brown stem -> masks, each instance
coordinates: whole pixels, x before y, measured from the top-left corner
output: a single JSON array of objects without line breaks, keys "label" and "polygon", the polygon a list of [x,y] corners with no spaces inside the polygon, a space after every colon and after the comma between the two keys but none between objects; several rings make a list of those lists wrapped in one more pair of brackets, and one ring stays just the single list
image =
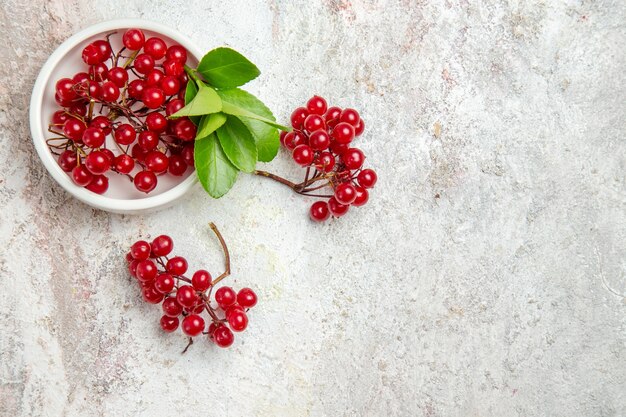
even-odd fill
[{"label": "brown stem", "polygon": [[184,354],[193,343],[193,338],[191,337],[189,337],[189,341],[187,345],[184,349],[181,354]]},{"label": "brown stem", "polygon": [[140,50],[136,50],[130,55],[123,65],[122,68],[125,69],[130,65],[138,54]]},{"label": "brown stem", "polygon": [[214,280],[212,284],[213,286],[219,282],[223,279],[230,275],[231,271],[230,260],[230,256],[228,248],[223,237],[214,223],[210,222],[209,225],[212,230],[219,240],[221,245],[224,252],[225,260],[225,272],[223,273]]},{"label": "brown stem", "polygon": [[263,176],[274,180],[289,187],[294,190],[295,190],[298,185],[292,182],[274,174],[264,171],[259,170],[255,170],[254,173],[256,175]]}]

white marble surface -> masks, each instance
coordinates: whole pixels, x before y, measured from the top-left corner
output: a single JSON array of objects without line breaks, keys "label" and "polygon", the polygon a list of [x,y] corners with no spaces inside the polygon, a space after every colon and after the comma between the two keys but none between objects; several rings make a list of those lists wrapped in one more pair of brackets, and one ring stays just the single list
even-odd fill
[{"label": "white marble surface", "polygon": [[[624,1],[383,1],[265,2],[32,0],[2,0],[0,12],[0,266],[0,416],[384,416],[626,416],[626,52],[626,7]],[[282,118],[314,92],[326,96],[331,102],[360,109],[369,126],[361,144],[381,178],[368,206],[323,226],[310,223],[306,215],[309,202],[262,178],[243,176],[227,197],[215,202],[197,188],[175,207],[144,216],[121,216],[95,211],[71,198],[43,171],[28,134],[28,98],[37,73],[49,53],[73,32],[102,19],[142,16],[182,30],[206,50],[226,43],[248,55],[264,72],[250,87]],[[193,268],[221,269],[222,257],[205,224],[216,221],[232,246],[235,286],[254,286],[262,299],[251,315],[250,329],[227,351],[198,342],[183,356],[184,336],[163,334],[158,327],[159,309],[142,302],[124,267],[123,255],[132,239],[169,232],[175,239],[177,252],[189,256]],[[297,173],[284,153],[268,167],[289,176]]]}]

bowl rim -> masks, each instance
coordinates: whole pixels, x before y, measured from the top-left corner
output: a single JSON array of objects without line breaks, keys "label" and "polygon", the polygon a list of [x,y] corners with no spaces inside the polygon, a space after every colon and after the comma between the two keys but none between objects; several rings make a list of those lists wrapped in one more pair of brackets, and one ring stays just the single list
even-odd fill
[{"label": "bowl rim", "polygon": [[159,194],[139,199],[118,199],[96,194],[74,184],[67,173],[62,170],[46,145],[45,133],[41,126],[44,93],[52,73],[62,58],[66,56],[68,52],[86,39],[103,32],[134,27],[151,31],[161,34],[184,46],[191,55],[199,61],[202,55],[200,49],[186,36],[176,30],[159,23],[142,19],[129,18],[104,21],[85,28],[72,35],[56,48],[42,67],[38,75],[31,95],[29,112],[31,136],[40,159],[51,176],[69,193],[84,203],[105,211],[121,213],[135,213],[164,206],[179,198],[192,188],[198,181],[194,171],[185,180],[168,190]]}]

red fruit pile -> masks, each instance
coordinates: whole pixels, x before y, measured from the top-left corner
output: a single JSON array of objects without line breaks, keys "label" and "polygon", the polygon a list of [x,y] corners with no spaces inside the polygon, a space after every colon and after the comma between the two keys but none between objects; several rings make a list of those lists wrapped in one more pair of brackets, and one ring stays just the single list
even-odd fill
[{"label": "red fruit pile", "polygon": [[60,167],[69,174],[76,184],[98,194],[104,194],[108,188],[108,173],[113,172],[128,176],[138,191],[149,193],[157,186],[157,176],[168,174],[181,177],[193,163],[193,142],[197,128],[188,117],[169,121],[166,116],[173,114],[184,106],[184,97],[188,80],[184,66],[187,60],[187,51],[180,45],[168,45],[159,37],[146,38],[140,29],[128,29],[122,36],[123,47],[117,52],[113,51],[110,40],[116,33],[91,43],[83,49],[82,58],[87,67],[72,77],[58,80],[55,87],[55,100],[63,108],[52,115],[49,131],[59,136],[47,140],[52,152],[57,155]]},{"label": "red fruit pile", "polygon": [[[244,288],[237,292],[230,287],[224,286],[216,290],[214,296],[216,306],[212,306],[210,302],[211,296],[216,284],[230,274],[230,262],[227,248],[217,228],[211,224],[213,230],[219,238],[225,253],[227,265],[224,273],[214,280],[207,270],[197,270],[190,278],[185,275],[189,267],[186,259],[180,256],[168,257],[173,249],[173,241],[169,236],[163,235],[156,237],[151,243],[141,240],[134,243],[126,257],[131,275],[136,278],[142,290],[143,299],[148,303],[155,304],[161,303],[163,312],[160,322],[161,328],[166,332],[174,332],[180,325],[184,334],[190,337],[205,335],[219,347],[230,347],[234,341],[234,332],[240,332],[246,329],[248,322],[248,310],[257,304],[257,296],[251,288]],[[207,327],[203,312],[207,312],[209,324]]]},{"label": "red fruit pile", "polygon": [[[353,140],[364,132],[365,125],[358,112],[350,108],[328,107],[325,99],[316,95],[307,102],[306,106],[295,109],[291,116],[292,132],[281,134],[281,144],[292,152],[292,157],[297,164],[308,169],[304,182],[294,185],[294,190],[301,194],[323,197],[328,199],[313,203],[310,210],[310,215],[313,220],[319,222],[327,220],[330,216],[341,217],[353,206],[357,207],[365,205],[369,198],[368,189],[373,188],[377,180],[377,174],[371,169],[363,169],[365,154],[359,149],[352,146]],[[332,195],[317,195],[312,192],[321,189],[328,185],[334,190]],[[320,186],[318,181],[328,181]]]}]

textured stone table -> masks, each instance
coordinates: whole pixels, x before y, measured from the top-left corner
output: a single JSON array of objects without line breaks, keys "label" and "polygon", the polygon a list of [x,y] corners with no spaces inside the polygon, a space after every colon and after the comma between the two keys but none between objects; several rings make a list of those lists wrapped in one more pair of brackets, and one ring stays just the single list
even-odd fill
[{"label": "textured stone table", "polygon": [[[22,2],[2,0],[0,34],[0,249],[0,416],[466,416],[626,416],[626,52],[626,7],[624,1],[493,1],[341,2],[215,2],[199,1],[149,2],[62,0]],[[308,202],[262,177],[243,176],[228,196],[214,202],[198,187],[175,206],[146,216],[124,216],[95,211],[71,198],[46,174],[33,149],[28,130],[28,99],[35,78],[46,57],[71,33],[104,19],[139,16],[172,25],[207,49],[227,43],[251,58],[264,72],[250,87],[284,120],[292,109],[317,92],[337,104],[360,108],[369,128],[360,142],[381,178],[368,206],[322,226],[307,219]],[[180,333],[165,336],[158,327],[159,309],[142,302],[124,267],[123,255],[132,239],[167,232],[175,237],[177,252],[189,255],[192,267],[219,271],[223,261],[217,244],[205,224],[216,221],[231,245],[235,286],[254,286],[262,299],[251,315],[250,327],[228,351],[200,342],[181,355],[186,340]],[[270,168],[288,176],[298,173],[283,152]]]}]

